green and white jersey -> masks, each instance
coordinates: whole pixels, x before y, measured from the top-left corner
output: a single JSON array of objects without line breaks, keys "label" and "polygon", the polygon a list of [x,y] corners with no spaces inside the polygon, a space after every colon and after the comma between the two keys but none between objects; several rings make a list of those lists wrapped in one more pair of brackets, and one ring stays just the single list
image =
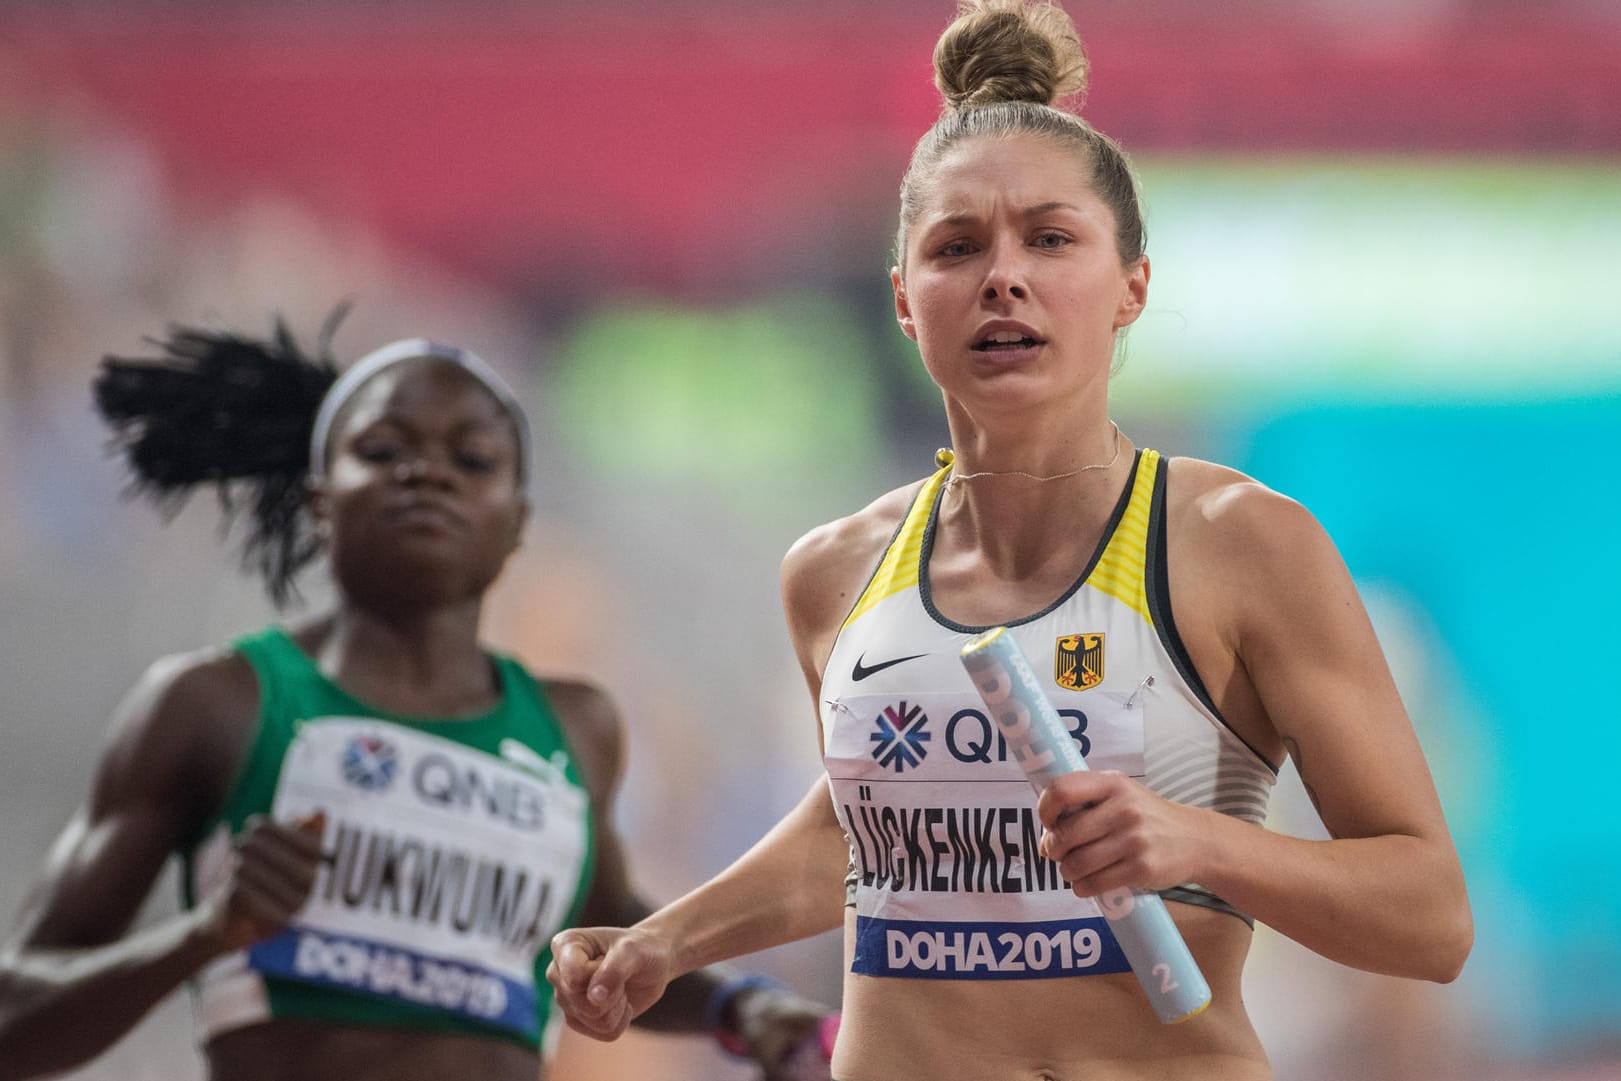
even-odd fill
[{"label": "green and white jersey", "polygon": [[576,919],[588,885],[594,845],[588,798],[555,715],[537,682],[513,659],[496,655],[502,700],[476,719],[440,720],[393,715],[366,707],[329,680],[285,632],[273,628],[233,643],[258,676],[261,699],[258,729],[224,806],[195,849],[185,854],[184,895],[188,905],[228,868],[231,839],[254,814],[285,822],[318,810],[325,813],[325,860],[306,906],[282,933],[205,967],[194,981],[203,1038],[280,1017],[490,1035],[538,1046],[551,1012],[551,991],[543,976],[552,935]]}]

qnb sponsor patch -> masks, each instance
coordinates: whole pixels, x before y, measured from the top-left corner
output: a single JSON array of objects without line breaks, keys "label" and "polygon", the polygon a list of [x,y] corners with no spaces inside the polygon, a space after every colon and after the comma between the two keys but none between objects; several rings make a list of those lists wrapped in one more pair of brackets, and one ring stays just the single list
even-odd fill
[{"label": "qnb sponsor patch", "polygon": [[861,975],[965,980],[1034,979],[1127,972],[1130,965],[1102,917],[1028,923],[904,921],[858,916],[852,971]]},{"label": "qnb sponsor patch", "polygon": [[290,928],[250,948],[250,964],[267,975],[386,997],[456,1013],[533,1039],[538,1034],[535,988],[480,968],[357,937],[320,933],[304,928]]}]

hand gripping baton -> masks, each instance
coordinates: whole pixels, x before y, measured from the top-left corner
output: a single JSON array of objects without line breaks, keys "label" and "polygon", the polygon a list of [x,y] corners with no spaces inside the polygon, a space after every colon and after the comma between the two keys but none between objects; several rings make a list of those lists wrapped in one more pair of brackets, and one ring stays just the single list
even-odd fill
[{"label": "hand gripping baton", "polygon": [[[999,626],[973,638],[962,649],[962,661],[1010,749],[1038,793],[1058,776],[1089,768],[1014,637]],[[1095,898],[1161,1022],[1176,1023],[1203,1011],[1211,999],[1209,987],[1158,894],[1121,888]]]}]

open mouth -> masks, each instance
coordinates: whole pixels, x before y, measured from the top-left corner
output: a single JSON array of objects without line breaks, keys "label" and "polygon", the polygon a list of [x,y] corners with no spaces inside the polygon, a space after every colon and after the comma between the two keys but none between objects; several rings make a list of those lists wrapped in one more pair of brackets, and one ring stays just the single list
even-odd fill
[{"label": "open mouth", "polygon": [[1014,331],[1001,331],[990,334],[976,342],[972,347],[975,351],[990,353],[1005,351],[1014,351],[1031,348],[1044,343],[1041,339]]}]

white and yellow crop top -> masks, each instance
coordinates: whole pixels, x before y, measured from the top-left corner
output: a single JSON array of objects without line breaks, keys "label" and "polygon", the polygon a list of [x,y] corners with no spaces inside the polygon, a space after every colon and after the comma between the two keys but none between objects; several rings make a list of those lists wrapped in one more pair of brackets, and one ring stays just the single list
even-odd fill
[{"label": "white and yellow crop top", "polygon": [[[836,639],[823,679],[821,717],[832,798],[851,847],[850,901],[857,911],[857,938],[852,970],[865,975],[960,979],[1023,979],[1126,971],[1128,966],[1094,901],[1076,897],[1036,847],[1041,833],[1034,790],[1003,744],[959,658],[962,645],[988,628],[956,624],[934,608],[926,572],[950,462],[924,482]],[[1224,723],[1177,635],[1167,594],[1164,458],[1142,449],[1093,558],[1071,588],[1047,609],[1007,625],[1038,673],[1049,673],[1046,689],[1092,769],[1121,770],[1168,799],[1261,823],[1277,770]],[[1195,883],[1163,891],[1165,899],[1240,913]]]}]

